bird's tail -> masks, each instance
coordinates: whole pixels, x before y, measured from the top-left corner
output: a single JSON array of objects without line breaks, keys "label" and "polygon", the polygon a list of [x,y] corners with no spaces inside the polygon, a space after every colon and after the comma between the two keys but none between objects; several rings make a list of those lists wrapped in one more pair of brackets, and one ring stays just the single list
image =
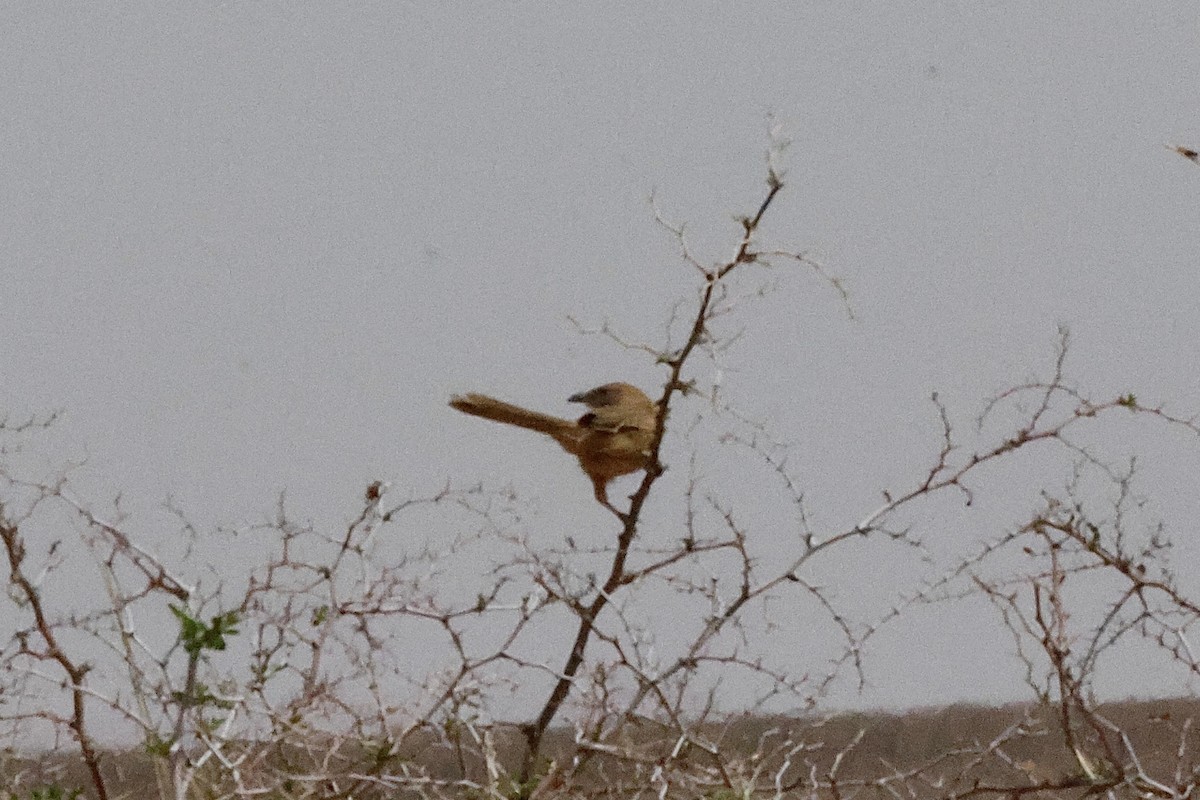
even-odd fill
[{"label": "bird's tail", "polygon": [[456,395],[451,398],[449,405],[459,411],[468,414],[503,423],[518,426],[550,435],[570,450],[570,443],[578,438],[579,430],[577,424],[573,421],[537,412],[499,400],[483,394],[471,393],[464,395]]}]

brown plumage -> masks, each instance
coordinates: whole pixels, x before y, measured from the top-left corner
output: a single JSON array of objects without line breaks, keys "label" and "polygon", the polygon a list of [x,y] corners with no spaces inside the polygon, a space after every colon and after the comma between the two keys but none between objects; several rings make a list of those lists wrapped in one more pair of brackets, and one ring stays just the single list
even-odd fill
[{"label": "brown plumage", "polygon": [[578,458],[581,467],[592,482],[596,499],[607,508],[621,515],[608,501],[606,487],[613,478],[645,468],[656,427],[658,406],[644,393],[630,384],[617,382],[606,384],[570,397],[568,401],[586,404],[591,410],[575,421],[533,411],[481,394],[456,395],[450,399],[450,406],[464,413],[548,434],[567,451]]}]

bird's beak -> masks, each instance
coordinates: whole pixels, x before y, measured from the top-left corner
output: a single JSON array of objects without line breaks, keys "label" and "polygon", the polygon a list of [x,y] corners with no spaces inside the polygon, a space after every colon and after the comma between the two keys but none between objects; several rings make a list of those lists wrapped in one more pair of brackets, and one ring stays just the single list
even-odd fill
[{"label": "bird's beak", "polygon": [[584,402],[584,397],[588,392],[579,392],[572,395],[568,398],[568,402]]}]

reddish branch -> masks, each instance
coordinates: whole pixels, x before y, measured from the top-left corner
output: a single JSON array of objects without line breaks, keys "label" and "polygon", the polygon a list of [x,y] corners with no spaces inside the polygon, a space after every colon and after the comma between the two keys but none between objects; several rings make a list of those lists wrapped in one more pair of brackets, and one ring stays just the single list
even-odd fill
[{"label": "reddish branch", "polygon": [[70,692],[72,712],[66,723],[76,739],[98,800],[107,800],[108,792],[101,768],[100,757],[87,726],[84,681],[90,668],[87,664],[77,662],[68,655],[57,637],[54,626],[48,618],[39,590],[24,572],[22,565],[26,555],[25,546],[17,525],[3,519],[3,508],[0,506],[0,538],[3,542],[9,567],[9,581],[19,592],[34,618],[34,625],[46,648],[40,652],[29,648],[28,639],[22,639],[21,649],[34,660],[54,660],[66,675],[65,688]]},{"label": "reddish branch", "polygon": [[578,627],[567,660],[547,700],[535,721],[522,729],[526,740],[526,751],[520,783],[528,785],[538,758],[545,733],[565,702],[581,666],[597,620],[617,590],[632,580],[626,569],[630,548],[635,538],[640,514],[654,484],[666,468],[660,461],[660,452],[671,401],[678,392],[686,391],[687,385],[682,379],[683,369],[693,351],[706,337],[706,326],[711,317],[714,293],[720,282],[741,264],[754,262],[758,256],[752,249],[753,238],[767,210],[783,187],[782,179],[772,169],[768,176],[768,191],[754,215],[741,220],[743,235],[733,258],[716,268],[703,270],[705,285],[685,343],[678,351],[662,359],[670,371],[659,402],[656,434],[650,448],[651,454],[642,482],[631,498],[630,509],[622,527],[607,578],[591,602],[578,610]]}]

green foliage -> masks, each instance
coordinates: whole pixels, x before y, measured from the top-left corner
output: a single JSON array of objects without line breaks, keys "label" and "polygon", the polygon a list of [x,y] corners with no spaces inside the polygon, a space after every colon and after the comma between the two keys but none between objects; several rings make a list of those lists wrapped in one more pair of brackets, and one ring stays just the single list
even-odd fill
[{"label": "green foliage", "polygon": [[143,746],[144,751],[149,755],[157,757],[164,758],[169,755],[171,745],[171,741],[163,738],[157,734],[152,732],[145,739]]},{"label": "green foliage", "polygon": [[744,800],[751,795],[745,791],[739,791],[732,788],[721,788],[707,795],[708,800]]},{"label": "green foliage", "polygon": [[238,614],[234,612],[213,616],[210,623],[206,625],[203,621],[191,615],[187,609],[175,604],[170,604],[170,609],[180,622],[180,640],[191,658],[198,658],[203,650],[222,651],[226,648],[226,636],[235,636],[238,632],[236,626],[239,621]]},{"label": "green foliage", "polygon": [[[30,789],[26,797],[30,800],[74,800],[82,794],[82,788],[65,789],[57,785],[49,785]],[[15,793],[9,793],[6,800],[21,800],[21,796]]]},{"label": "green foliage", "polygon": [[[175,691],[171,693],[171,698],[185,707],[194,707],[204,705],[211,705],[217,708],[228,710],[233,708],[235,704],[229,700],[223,699],[217,695],[204,682],[196,682],[191,692]],[[216,727],[222,721],[218,719],[215,723],[211,723],[211,727]]]}]

